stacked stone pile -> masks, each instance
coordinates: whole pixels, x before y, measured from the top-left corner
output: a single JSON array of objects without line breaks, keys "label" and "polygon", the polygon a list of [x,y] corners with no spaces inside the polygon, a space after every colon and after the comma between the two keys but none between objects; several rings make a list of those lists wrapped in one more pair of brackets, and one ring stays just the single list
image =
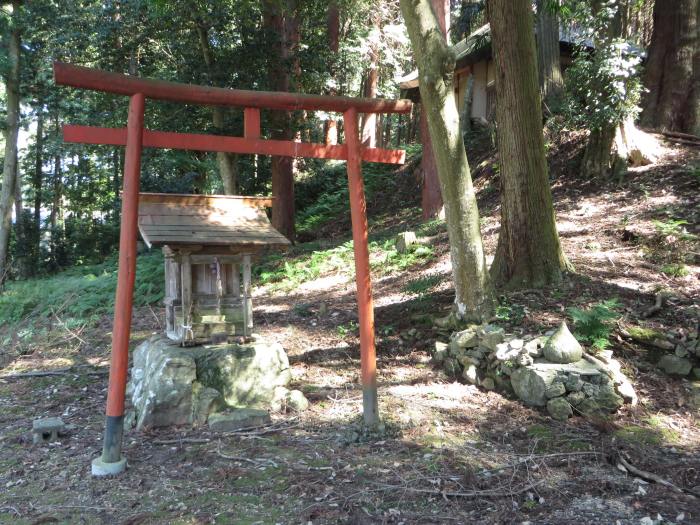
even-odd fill
[{"label": "stacked stone pile", "polygon": [[568,329],[564,322],[557,330],[542,336],[531,336],[523,338],[508,338],[503,329],[493,325],[473,326],[451,335],[449,343],[436,342],[432,360],[441,364],[448,375],[461,377],[468,382],[488,390],[494,390],[517,397],[527,405],[545,407],[550,415],[556,419],[564,420],[575,413],[585,414],[614,412],[626,402],[635,403],[637,399],[631,384],[621,371],[620,363],[607,353],[596,356],[585,354],[581,346]]}]

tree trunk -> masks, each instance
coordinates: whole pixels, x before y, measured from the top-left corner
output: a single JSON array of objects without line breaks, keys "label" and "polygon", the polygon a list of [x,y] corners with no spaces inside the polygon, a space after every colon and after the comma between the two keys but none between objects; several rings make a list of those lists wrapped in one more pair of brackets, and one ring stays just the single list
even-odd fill
[{"label": "tree trunk", "polygon": [[[369,55],[370,61],[364,77],[362,96],[368,98],[376,98],[379,78],[378,68],[379,64],[379,56],[378,43],[372,43]],[[364,147],[377,147],[377,113],[364,113],[361,117],[361,141]],[[380,28],[380,16],[375,12],[373,23],[374,29],[378,32]]]},{"label": "tree trunk", "polygon": [[[327,17],[327,28],[329,49],[334,55],[329,68],[329,76],[332,82],[331,86],[328,90],[328,95],[337,95],[338,91],[336,87],[337,83],[337,66],[336,62],[338,57],[340,30],[340,9],[336,0],[332,0],[328,2]],[[324,123],[324,142],[328,145],[333,145],[338,143],[338,126],[335,116],[332,112]]]},{"label": "tree trunk", "polygon": [[[271,57],[270,82],[273,89],[279,91],[290,91],[291,83],[291,71],[297,74],[299,70],[297,52],[299,41],[299,26],[296,17],[296,0],[287,0],[283,1],[263,0],[264,22],[270,41]],[[294,178],[294,159],[287,157],[272,156],[271,161],[271,176],[273,203],[271,225],[293,242],[295,237]],[[292,117],[289,112],[273,111],[270,118],[272,128],[271,137],[276,140],[293,140]]]},{"label": "tree trunk", "polygon": [[523,287],[536,287],[560,281],[562,272],[568,265],[561,249],[557,232],[548,175],[541,121],[541,108],[538,86],[534,36],[532,30],[532,14],[529,0],[488,0],[487,7],[491,29],[496,75],[496,99],[497,135],[500,164],[501,194],[501,228],[492,273],[494,280],[510,288]]},{"label": "tree trunk", "polygon": [[455,291],[455,315],[461,319],[480,322],[490,318],[494,305],[492,288],[486,266],[479,224],[479,214],[462,137],[454,89],[453,78],[455,55],[447,44],[444,34],[439,29],[439,24],[429,0],[401,0],[400,4],[412,45],[421,80],[419,88],[433,145],[438,175],[445,204]]},{"label": "tree trunk", "polygon": [[36,137],[35,150],[35,162],[33,182],[34,198],[33,209],[34,213],[33,218],[33,226],[34,230],[33,239],[34,244],[33,249],[34,258],[35,260],[33,266],[36,267],[39,261],[41,238],[41,213],[43,182],[43,156],[44,134],[43,126],[44,120],[43,101],[40,99],[38,103]]},{"label": "tree trunk", "polygon": [[[443,200],[440,188],[440,183],[436,167],[432,141],[429,134],[429,128],[425,119],[425,111],[421,111],[420,122],[420,131],[423,148],[422,152],[421,169],[423,181],[421,201],[422,217],[426,219],[444,216]],[[449,46],[448,32],[450,25],[450,0],[431,0],[431,4],[441,32]]]},{"label": "tree trunk", "polygon": [[700,132],[696,116],[698,112],[698,96],[695,91],[700,71],[697,67],[700,42],[698,33],[700,0],[677,0],[670,2],[656,1],[654,9],[654,28],[645,71],[644,85],[648,91],[644,99],[641,121],[644,126],[660,129],[696,133]]},{"label": "tree trunk", "polygon": [[[237,172],[237,157],[233,154],[225,152],[217,152],[216,154],[220,177],[222,181],[225,195],[234,195],[238,193]],[[208,29],[200,19],[196,23],[196,29],[201,53],[208,72],[209,80],[217,86],[214,59],[209,39],[209,34]],[[222,132],[225,126],[224,121],[224,108],[220,106],[212,106],[213,125],[217,132]]]},{"label": "tree trunk", "polygon": [[559,31],[559,26],[556,13],[547,7],[548,0],[537,0],[537,15],[536,24],[537,46],[537,57],[541,98],[548,104],[554,103],[563,90],[563,79],[560,64]]},{"label": "tree trunk", "polygon": [[17,176],[17,148],[20,112],[20,96],[19,92],[20,80],[20,49],[21,41],[19,21],[20,1],[16,0],[12,2],[11,28],[8,40],[7,61],[5,78],[6,100],[6,109],[7,113],[5,135],[5,153],[2,180],[2,187],[0,193],[0,286],[4,281],[7,275],[7,265],[13,201],[15,196],[15,187]]}]

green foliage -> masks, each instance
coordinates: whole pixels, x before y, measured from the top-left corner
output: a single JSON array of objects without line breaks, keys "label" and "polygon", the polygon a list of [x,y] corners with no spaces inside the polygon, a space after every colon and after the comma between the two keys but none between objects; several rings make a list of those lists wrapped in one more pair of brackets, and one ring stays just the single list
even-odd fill
[{"label": "green foliage", "polygon": [[613,29],[619,9],[624,9],[619,0],[606,0],[594,8],[592,3],[584,0],[565,0],[562,4],[561,14],[564,22],[575,25],[577,29],[578,47],[571,64],[565,72],[566,96],[564,112],[573,124],[595,131],[623,122],[626,118],[636,116],[640,110],[639,104],[643,87],[638,73],[643,56],[636,47],[622,38],[617,37]]},{"label": "green foliage", "polygon": [[[14,324],[26,318],[45,318],[57,314],[69,326],[97,321],[102,315],[111,313],[114,307],[117,273],[117,255],[99,265],[75,267],[51,277],[7,283],[5,292],[0,295],[0,323]],[[134,299],[135,307],[156,303],[162,300],[164,282],[162,254],[157,252],[138,257]]]},{"label": "green foliage", "polygon": [[657,231],[662,235],[667,237],[672,236],[680,240],[694,240],[697,236],[689,233],[685,227],[688,223],[687,220],[670,218],[666,220],[654,220],[652,221]]},{"label": "green foliage", "polygon": [[410,294],[422,296],[434,288],[443,281],[443,277],[439,275],[432,275],[416,279],[409,282],[403,287],[403,292]]},{"label": "green foliage", "polygon": [[[303,283],[316,279],[322,276],[337,273],[346,278],[354,278],[354,262],[353,241],[350,240],[336,247],[318,250],[319,243],[300,244],[297,249],[302,252],[295,257],[291,254],[269,256],[255,271],[261,285],[270,285],[274,288],[288,291],[296,288]],[[370,265],[374,274],[383,275],[394,273],[431,260],[435,256],[431,247],[414,245],[405,253],[398,253],[391,238],[381,241],[374,240],[369,243],[370,253]]]},{"label": "green foliage", "polygon": [[678,263],[670,263],[665,265],[661,268],[661,272],[669,276],[674,277],[685,277],[690,274],[690,270],[686,265]]},{"label": "green foliage", "polygon": [[522,323],[526,313],[524,305],[514,304],[510,303],[506,297],[502,295],[499,299],[495,314],[496,318],[500,321],[510,323],[514,325],[518,325]]},{"label": "green foliage", "polygon": [[616,297],[595,305],[587,309],[569,308],[567,310],[574,323],[574,334],[579,341],[590,344],[593,349],[598,350],[603,350],[610,345],[609,338],[614,325],[613,321],[617,320],[620,316],[619,310],[620,304]]}]

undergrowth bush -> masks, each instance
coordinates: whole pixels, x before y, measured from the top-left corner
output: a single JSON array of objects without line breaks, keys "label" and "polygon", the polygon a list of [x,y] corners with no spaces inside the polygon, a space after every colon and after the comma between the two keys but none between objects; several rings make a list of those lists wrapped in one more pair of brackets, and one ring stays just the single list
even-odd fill
[{"label": "undergrowth bush", "polygon": [[601,302],[586,309],[581,309],[573,307],[567,309],[569,314],[574,322],[574,336],[580,341],[588,344],[595,350],[605,350],[610,344],[609,338],[612,331],[615,320],[619,319],[620,315],[619,311],[620,305],[619,301],[615,298]]},{"label": "undergrowth bush", "polygon": [[[293,258],[289,254],[269,256],[256,270],[260,285],[273,285],[273,288],[290,291],[303,283],[325,275],[340,273],[349,278],[354,277],[354,262],[353,241],[351,240],[338,246],[322,250],[313,249],[319,247],[318,243],[308,243],[309,250]],[[414,245],[405,253],[399,253],[395,248],[393,239],[371,241],[369,245],[371,270],[376,275],[384,275],[404,270],[417,264],[427,262],[434,257],[433,249],[427,246]]]},{"label": "undergrowth bush", "polygon": [[[299,177],[295,194],[296,198],[295,202],[297,211],[296,218],[296,230],[300,235],[312,233],[325,224],[336,220],[349,212],[349,199],[346,166],[345,162],[326,163],[316,165],[313,171]],[[390,191],[397,183],[395,174],[397,166],[389,164],[371,163],[363,163],[363,173],[366,198],[368,202],[377,191]],[[421,148],[419,144],[406,146],[407,158],[420,154]]]},{"label": "undergrowth bush", "polygon": [[[117,277],[117,253],[102,263],[98,265],[73,267],[50,277],[8,283],[4,292],[0,296],[0,324],[15,324],[23,320],[59,315],[63,321],[72,325],[95,321],[104,314],[113,312]],[[162,300],[164,291],[163,260],[160,252],[155,252],[138,256],[134,298],[134,306],[140,306],[156,303]]]}]

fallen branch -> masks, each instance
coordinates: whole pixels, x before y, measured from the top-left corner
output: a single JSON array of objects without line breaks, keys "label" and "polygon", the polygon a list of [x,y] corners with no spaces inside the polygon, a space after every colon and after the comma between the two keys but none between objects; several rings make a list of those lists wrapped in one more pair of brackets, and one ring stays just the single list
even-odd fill
[{"label": "fallen branch", "polygon": [[655,297],[655,304],[651,307],[642,313],[642,317],[648,318],[662,310],[666,303],[669,297],[668,292],[658,292]]},{"label": "fallen branch", "polygon": [[208,438],[189,438],[183,437],[183,438],[163,440],[155,440],[151,441],[152,444],[159,445],[184,444],[199,444],[208,443],[212,440]]},{"label": "fallen branch", "polygon": [[[43,371],[33,371],[11,374],[7,374],[0,376],[0,380],[6,380],[27,378],[55,376],[64,376],[76,374],[75,369],[77,367],[68,367],[66,368]],[[83,375],[88,375],[101,376],[109,374],[109,370],[97,370],[84,373]]]},{"label": "fallen branch", "polygon": [[521,494],[529,491],[545,482],[545,480],[541,480],[534,483],[528,484],[516,490],[500,489],[494,489],[467,491],[448,491],[437,489],[418,488],[407,486],[376,483],[372,483],[386,490],[391,490],[425,494],[446,498],[451,497],[491,497],[495,498],[504,497],[509,497]]},{"label": "fallen branch", "polygon": [[699,496],[699,494],[691,490],[681,488],[669,481],[653,473],[639,469],[630,464],[620,453],[617,458],[618,462],[618,468],[622,467],[623,468],[630,473],[642,479],[663,485],[673,490],[678,493],[688,494],[694,497]]},{"label": "fallen branch", "polygon": [[221,444],[219,441],[219,445],[217,448],[217,455],[225,459],[236,461],[245,462],[255,465],[256,467],[263,466],[267,463],[275,468],[278,468],[278,464],[274,461],[270,459],[266,458],[258,459],[252,459],[240,456],[235,456],[226,454],[221,451]]}]

